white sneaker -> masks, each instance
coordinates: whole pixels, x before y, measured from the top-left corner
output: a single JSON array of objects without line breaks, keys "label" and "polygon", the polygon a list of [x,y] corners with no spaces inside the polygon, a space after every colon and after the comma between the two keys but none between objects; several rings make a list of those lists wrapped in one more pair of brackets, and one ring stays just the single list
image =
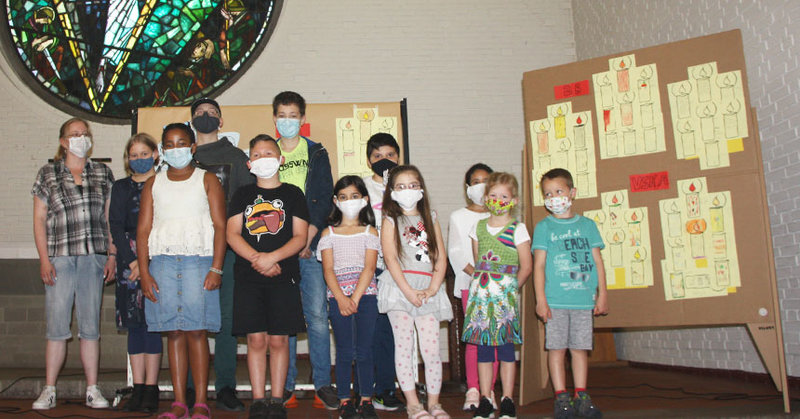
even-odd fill
[{"label": "white sneaker", "polygon": [[480,391],[476,388],[470,388],[466,393],[465,397],[465,401],[462,409],[465,411],[469,411],[477,409],[480,402]]},{"label": "white sneaker", "polygon": [[105,399],[100,391],[96,385],[92,385],[87,387],[86,392],[86,406],[97,409],[108,408],[110,403]]},{"label": "white sneaker", "polygon": [[496,400],[495,393],[492,389],[491,394],[491,398],[492,405],[495,411],[499,410],[498,409],[498,406]]},{"label": "white sneaker", "polygon": [[33,402],[32,409],[37,410],[47,410],[56,407],[56,390],[55,386],[44,386],[43,390],[37,400]]}]

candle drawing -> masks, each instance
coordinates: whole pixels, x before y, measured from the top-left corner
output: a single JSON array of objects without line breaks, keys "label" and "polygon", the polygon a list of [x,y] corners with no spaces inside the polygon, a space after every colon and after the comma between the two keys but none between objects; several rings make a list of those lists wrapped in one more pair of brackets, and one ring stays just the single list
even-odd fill
[{"label": "candle drawing", "polygon": [[606,217],[605,213],[601,210],[598,210],[594,212],[594,213],[586,217],[592,219],[596,224],[599,231],[602,231],[604,223],[605,223]]},{"label": "candle drawing", "polygon": [[633,124],[633,106],[632,104],[634,97],[631,93],[626,93],[621,96],[619,101],[620,103],[620,114],[621,122],[623,126],[629,126]]},{"label": "candle drawing", "polygon": [[629,155],[636,154],[636,138],[635,131],[631,129],[627,129],[623,131],[623,142],[624,154]]},{"label": "candle drawing", "polygon": [[715,259],[723,258],[727,257],[727,248],[726,233],[722,232],[723,233],[712,233],[712,248],[713,254]]},{"label": "candle drawing", "polygon": [[571,143],[567,138],[560,140],[558,145],[559,149],[555,154],[554,161],[556,167],[569,167],[569,150],[571,146]]},{"label": "candle drawing", "polygon": [[670,247],[671,253],[671,259],[673,266],[673,270],[677,271],[681,271],[685,268],[686,264],[686,260],[684,255],[685,249],[684,245],[681,239],[675,239],[674,241],[668,242]]},{"label": "candle drawing", "polygon": [[610,260],[611,266],[617,267],[621,267],[623,264],[623,251],[622,244],[626,235],[620,230],[611,230],[607,235],[607,240],[609,244]]},{"label": "candle drawing", "polygon": [[610,132],[605,135],[606,153],[609,156],[616,156],[618,153],[618,145],[617,136],[616,132]]},{"label": "candle drawing", "polygon": [[714,116],[717,111],[716,106],[712,103],[710,103],[697,110],[697,116],[700,118],[701,126],[702,139],[705,141],[715,139],[715,131]]},{"label": "candle drawing", "polygon": [[551,163],[551,159],[549,155],[540,155],[539,158],[539,169],[543,171],[542,174],[544,173],[552,167]]},{"label": "candle drawing", "polygon": [[717,233],[725,231],[724,220],[724,214],[723,210],[726,202],[726,198],[724,194],[718,194],[713,198],[709,212],[709,216],[711,225],[711,229],[712,233]]},{"label": "candle drawing", "polygon": [[623,195],[618,192],[606,196],[606,203],[608,208],[609,216],[610,228],[622,228],[624,220],[623,220],[621,212],[622,211],[621,206],[624,200]]},{"label": "candle drawing", "polygon": [[589,178],[589,174],[586,172],[578,172],[576,178],[576,182],[577,192],[579,197],[583,197],[588,196],[591,190],[591,187]]},{"label": "candle drawing", "polygon": [[715,282],[717,287],[722,288],[726,288],[730,286],[730,271],[729,266],[730,264],[728,260],[714,260],[715,272]]},{"label": "candle drawing", "polygon": [[550,124],[545,120],[540,123],[536,130],[537,143],[538,147],[538,154],[549,154],[549,127],[545,125],[545,123]]},{"label": "candle drawing", "polygon": [[640,106],[640,110],[642,125],[644,127],[653,127],[654,123],[653,104],[651,103],[645,103]]},{"label": "candle drawing", "polygon": [[360,124],[359,130],[360,132],[360,152],[359,154],[362,167],[366,167],[367,163],[366,158],[366,145],[369,139],[372,135],[372,121],[375,116],[375,109],[359,109],[356,114]]},{"label": "candle drawing", "polygon": [[354,130],[353,125],[350,119],[345,119],[340,122],[340,128],[342,131],[343,149],[343,153],[352,155],[355,150],[355,143]]},{"label": "candle drawing", "polygon": [[725,137],[729,139],[739,137],[738,118],[738,113],[740,109],[740,105],[738,101],[734,100],[729,102],[725,109],[723,116],[723,122]]},{"label": "candle drawing", "polygon": [[626,57],[622,57],[618,62],[615,69],[617,72],[617,80],[618,92],[626,92],[630,89],[629,82],[629,76],[630,58]]},{"label": "candle drawing", "polygon": [[644,144],[646,152],[653,152],[657,151],[656,127],[651,127],[644,130]]},{"label": "candle drawing", "polygon": [[720,165],[720,142],[714,139],[710,140],[705,140],[705,159],[707,166],[712,167],[716,167]]},{"label": "candle drawing", "polygon": [[586,149],[585,130],[585,122],[580,113],[576,119],[573,128],[573,135],[575,143],[576,149]]},{"label": "candle drawing", "polygon": [[628,211],[626,216],[628,225],[628,230],[630,234],[629,238],[629,242],[630,246],[641,246],[641,225],[643,217],[643,213],[641,209],[635,208]]},{"label": "candle drawing", "polygon": [[679,272],[675,273],[670,273],[670,280],[672,295],[673,298],[681,298],[685,297],[685,290],[683,282],[683,273]]},{"label": "candle drawing", "polygon": [[692,258],[697,259],[705,258],[705,250],[704,245],[705,243],[703,234],[707,227],[704,219],[695,219],[687,221],[686,229],[690,236],[690,246]]},{"label": "candle drawing", "polygon": [[638,248],[634,253],[631,262],[631,279],[632,285],[640,286],[645,284],[645,271],[644,264],[646,257],[646,252],[644,248]]},{"label": "candle drawing", "polygon": [[605,109],[607,110],[603,110],[604,122],[604,130],[605,132],[612,131],[615,129],[615,118],[613,113],[614,109]]},{"label": "candle drawing", "polygon": [[652,77],[653,71],[651,66],[646,66],[641,69],[638,81],[639,85],[638,89],[640,102],[651,102],[651,95],[650,78]]},{"label": "candle drawing", "polygon": [[735,100],[734,92],[734,88],[737,83],[737,75],[733,72],[727,72],[729,73],[719,74],[716,79],[719,88],[721,99],[721,103],[726,103],[726,102]]},{"label": "candle drawing", "polygon": [[555,138],[557,139],[566,138],[566,116],[563,109],[562,111],[562,106],[558,106],[555,110],[553,115],[554,119]]},{"label": "candle drawing", "polygon": [[575,152],[576,160],[576,167],[578,172],[588,172],[588,151],[584,149],[585,150],[578,150]]},{"label": "candle drawing", "polygon": [[683,126],[678,128],[680,135],[680,143],[684,158],[690,157],[696,155],[695,137],[695,133],[689,121],[686,121]]},{"label": "candle drawing", "polygon": [[691,93],[692,87],[688,81],[685,81],[673,87],[673,95],[675,98],[677,110],[677,114],[679,119],[689,118],[691,115],[690,108],[691,110],[689,94]]},{"label": "candle drawing", "polygon": [[701,183],[696,181],[689,182],[684,184],[684,192],[686,196],[687,218],[693,218],[700,217],[700,212],[699,193],[701,190]]},{"label": "candle drawing", "polygon": [[602,79],[597,82],[600,87],[600,92],[602,107],[607,108],[613,107],[612,87],[612,83],[609,79],[607,74],[604,74]]},{"label": "candle drawing", "polygon": [[664,211],[667,215],[667,220],[669,235],[671,237],[680,237],[682,233],[681,222],[681,215],[678,207],[674,199],[671,204],[668,208],[666,203],[665,206]]},{"label": "candle drawing", "polygon": [[712,100],[711,82],[710,79],[714,73],[714,71],[710,65],[706,64],[695,70],[695,80],[697,87],[697,97],[699,102],[708,102]]}]

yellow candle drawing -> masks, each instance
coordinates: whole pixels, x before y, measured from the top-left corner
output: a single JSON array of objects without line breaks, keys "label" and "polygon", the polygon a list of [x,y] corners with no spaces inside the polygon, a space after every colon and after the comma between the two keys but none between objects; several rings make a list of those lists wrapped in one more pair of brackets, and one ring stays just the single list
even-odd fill
[{"label": "yellow candle drawing", "polygon": [[555,138],[557,139],[566,138],[566,118],[560,106],[556,112],[554,119]]}]

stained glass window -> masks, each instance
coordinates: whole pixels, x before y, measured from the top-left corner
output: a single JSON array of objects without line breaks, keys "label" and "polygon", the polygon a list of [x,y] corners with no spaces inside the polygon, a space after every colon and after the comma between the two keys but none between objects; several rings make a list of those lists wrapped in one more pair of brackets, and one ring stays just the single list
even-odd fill
[{"label": "stained glass window", "polygon": [[116,119],[121,122],[129,121],[132,109],[143,106],[187,105],[199,97],[211,95],[228,85],[253,62],[268,40],[277,20],[283,0],[5,0],[6,8],[2,37],[7,58],[24,79],[39,84],[33,89],[51,104],[54,96],[60,99],[58,106],[68,112],[77,108],[85,115],[102,120]]}]

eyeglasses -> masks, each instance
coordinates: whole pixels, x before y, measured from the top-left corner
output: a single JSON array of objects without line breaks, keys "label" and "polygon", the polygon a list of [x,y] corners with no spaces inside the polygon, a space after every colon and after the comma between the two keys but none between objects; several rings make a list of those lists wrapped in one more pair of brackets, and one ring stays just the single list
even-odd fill
[{"label": "eyeglasses", "polygon": [[420,183],[412,183],[410,184],[396,184],[393,189],[396,191],[411,190],[417,190],[421,189],[421,187]]},{"label": "eyeglasses", "polygon": [[199,109],[195,112],[194,116],[200,116],[206,113],[210,116],[215,117],[220,117],[219,112],[215,109],[199,110]]}]

